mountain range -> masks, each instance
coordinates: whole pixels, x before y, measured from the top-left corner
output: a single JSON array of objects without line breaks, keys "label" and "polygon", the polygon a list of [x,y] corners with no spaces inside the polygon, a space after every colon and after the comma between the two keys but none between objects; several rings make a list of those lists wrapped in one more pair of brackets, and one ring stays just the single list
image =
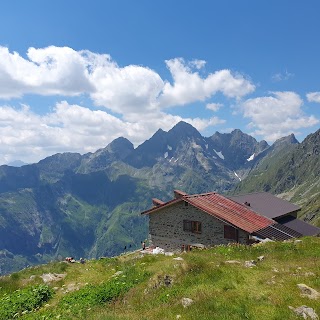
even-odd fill
[{"label": "mountain range", "polygon": [[72,153],[55,154],[36,163],[17,167],[5,165],[0,166],[0,273],[5,273],[22,268],[30,264],[36,264],[69,256],[92,258],[117,255],[125,250],[137,248],[147,235],[147,221],[139,213],[151,206],[151,198],[155,197],[165,200],[171,199],[172,189],[180,189],[189,193],[216,191],[221,193],[250,192],[263,190],[278,194],[306,208],[302,213],[307,220],[319,225],[319,155],[320,136],[319,131],[309,136],[300,144],[293,135],[280,139],[270,146],[266,141],[259,141],[239,130],[221,134],[217,132],[210,137],[203,137],[194,127],[184,122],[180,122],[167,132],[160,129],[149,139],[136,148],[130,141],[122,137],[114,140],[107,146],[93,153],[84,154]]}]

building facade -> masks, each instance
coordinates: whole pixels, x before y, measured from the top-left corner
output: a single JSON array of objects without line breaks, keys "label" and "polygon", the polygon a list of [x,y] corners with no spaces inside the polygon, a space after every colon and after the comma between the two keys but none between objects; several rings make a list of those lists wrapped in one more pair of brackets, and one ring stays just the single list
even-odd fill
[{"label": "building facade", "polygon": [[221,244],[227,244],[231,242],[236,242],[245,244],[248,243],[249,233],[215,217],[184,201],[181,201],[166,207],[161,210],[149,214],[149,236],[154,246],[158,246],[168,251],[183,250],[188,250],[192,247],[211,246]]}]

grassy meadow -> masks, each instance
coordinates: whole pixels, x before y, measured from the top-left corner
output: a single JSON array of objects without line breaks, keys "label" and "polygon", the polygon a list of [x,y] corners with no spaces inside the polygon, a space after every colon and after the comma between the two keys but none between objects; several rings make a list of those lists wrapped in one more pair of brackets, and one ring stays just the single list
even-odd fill
[{"label": "grassy meadow", "polygon": [[[272,242],[261,245],[251,246],[236,245],[222,246],[172,256],[158,255],[142,255],[139,251],[113,258],[102,258],[98,260],[89,260],[84,264],[76,263],[56,262],[31,268],[0,278],[0,319],[96,319],[100,320],[123,319],[137,320],[148,319],[208,319],[227,320],[250,319],[268,320],[275,319],[300,319],[288,306],[297,307],[304,305],[311,307],[320,315],[320,299],[314,300],[302,296],[297,284],[304,283],[320,292],[320,238],[303,238],[301,242]],[[40,276],[48,273],[66,275],[59,280],[45,284]],[[183,298],[193,299],[191,305],[185,307],[181,304]],[[256,267],[245,267],[245,261],[256,260]]]}]

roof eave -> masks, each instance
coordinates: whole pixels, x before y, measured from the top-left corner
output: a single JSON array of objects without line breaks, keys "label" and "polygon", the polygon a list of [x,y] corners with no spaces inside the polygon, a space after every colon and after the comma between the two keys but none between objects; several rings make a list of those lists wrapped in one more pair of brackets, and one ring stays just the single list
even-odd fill
[{"label": "roof eave", "polygon": [[180,198],[174,199],[167,202],[163,204],[141,212],[141,216],[142,215],[153,213],[158,211],[166,207],[168,207],[174,204],[186,200],[182,197]]}]

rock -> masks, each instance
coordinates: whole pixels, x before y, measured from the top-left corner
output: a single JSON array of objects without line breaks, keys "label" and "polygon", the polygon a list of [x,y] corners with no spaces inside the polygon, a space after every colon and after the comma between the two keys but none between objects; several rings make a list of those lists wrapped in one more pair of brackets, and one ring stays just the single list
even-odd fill
[{"label": "rock", "polygon": [[276,273],[279,273],[279,270],[277,268],[273,268],[272,271]]},{"label": "rock", "polygon": [[76,291],[80,289],[80,286],[75,284],[76,283],[70,283],[67,287],[66,293],[67,292],[71,292]]},{"label": "rock", "polygon": [[289,306],[289,309],[293,310],[296,314],[296,315],[301,316],[305,319],[311,318],[309,319],[313,320],[317,320],[319,319],[317,314],[315,313],[314,309],[303,305],[297,308],[295,308],[291,306]]},{"label": "rock", "polygon": [[245,267],[249,268],[256,267],[256,262],[253,260],[249,260],[251,261],[245,261]]},{"label": "rock", "polygon": [[258,257],[257,260],[261,262],[262,261],[265,259],[265,256],[262,255]]},{"label": "rock", "polygon": [[176,319],[180,319],[181,317],[181,315],[179,313],[176,317]]},{"label": "rock", "polygon": [[320,297],[320,293],[316,290],[304,284],[299,284],[297,285],[301,292],[301,295],[305,297],[307,297],[311,299],[318,299]]},{"label": "rock", "polygon": [[59,281],[65,278],[67,274],[66,273],[62,274],[58,274],[54,273],[55,274],[47,273],[49,274],[44,274],[41,276],[40,276],[43,280],[46,283],[55,281]]},{"label": "rock", "polygon": [[240,264],[240,261],[234,260],[228,260],[226,261],[225,262],[225,263],[230,264]]},{"label": "rock", "polygon": [[152,254],[164,254],[165,253],[164,249],[157,247],[156,248],[152,250]]},{"label": "rock", "polygon": [[192,299],[188,298],[182,298],[181,301],[182,304],[184,308],[185,308],[191,305],[191,303],[192,305],[194,301]]},{"label": "rock", "polygon": [[175,254],[172,252],[165,252],[165,256],[172,256]]},{"label": "rock", "polygon": [[173,258],[173,260],[181,261],[185,260],[181,257],[175,257],[177,258]]},{"label": "rock", "polygon": [[124,273],[122,272],[124,271],[117,271],[115,274],[114,273],[112,277],[116,277]]},{"label": "rock", "polygon": [[32,280],[33,280],[37,277],[35,275],[31,275],[29,279]]},{"label": "rock", "polygon": [[294,244],[302,243],[302,240],[296,240],[295,239]]},{"label": "rock", "polygon": [[164,278],[164,283],[166,286],[170,286],[172,282],[172,278],[168,275],[167,274]]}]

